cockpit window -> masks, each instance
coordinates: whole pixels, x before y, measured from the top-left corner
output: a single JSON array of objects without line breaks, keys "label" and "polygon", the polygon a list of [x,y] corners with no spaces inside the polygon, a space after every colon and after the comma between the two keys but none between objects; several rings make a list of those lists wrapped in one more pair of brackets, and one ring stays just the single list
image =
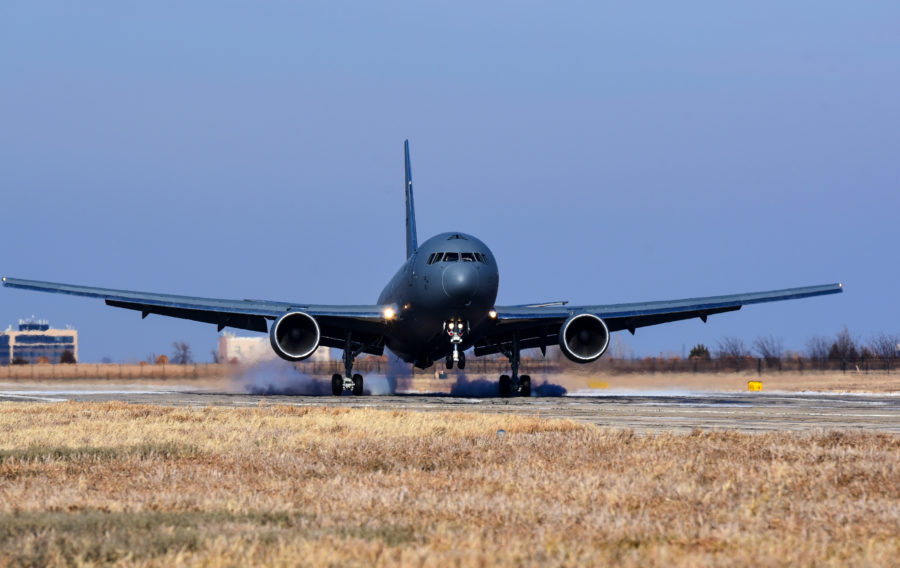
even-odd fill
[{"label": "cockpit window", "polygon": [[431,265],[440,262],[455,262],[459,261],[468,262],[479,262],[483,264],[487,264],[487,258],[483,253],[477,252],[464,252],[460,253],[454,252],[437,252],[430,254],[427,260],[427,264]]}]

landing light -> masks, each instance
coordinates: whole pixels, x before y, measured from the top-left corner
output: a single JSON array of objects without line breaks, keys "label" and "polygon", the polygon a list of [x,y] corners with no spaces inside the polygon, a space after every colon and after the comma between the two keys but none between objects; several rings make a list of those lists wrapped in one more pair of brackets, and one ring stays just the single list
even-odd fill
[{"label": "landing light", "polygon": [[452,320],[448,325],[449,329],[451,329],[451,330],[455,328],[455,324]]},{"label": "landing light", "polygon": [[394,318],[395,316],[395,312],[393,308],[388,307],[384,309],[383,314],[385,319],[390,320]]},{"label": "landing light", "polygon": [[498,314],[497,315],[497,311],[493,309],[491,309],[488,314],[491,319],[496,319]]}]

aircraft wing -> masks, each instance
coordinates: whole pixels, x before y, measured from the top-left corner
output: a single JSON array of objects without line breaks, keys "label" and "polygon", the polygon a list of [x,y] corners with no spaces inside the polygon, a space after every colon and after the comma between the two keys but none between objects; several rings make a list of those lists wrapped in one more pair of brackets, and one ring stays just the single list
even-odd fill
[{"label": "aircraft wing", "polygon": [[380,355],[383,351],[383,336],[386,330],[384,310],[387,306],[369,305],[320,305],[251,299],[239,300],[218,299],[111,289],[4,277],[1,282],[7,287],[104,299],[106,305],[139,311],[145,318],[149,313],[214,324],[221,330],[226,327],[237,328],[266,333],[268,329],[267,320],[273,320],[289,311],[302,311],[316,318],[322,334],[321,344],[328,347],[345,348],[346,331],[353,331],[353,342],[365,352]]},{"label": "aircraft wing", "polygon": [[518,335],[520,348],[544,347],[557,344],[559,328],[570,316],[582,313],[590,313],[602,318],[611,332],[627,329],[633,334],[637,328],[664,323],[695,318],[700,318],[705,322],[709,315],[738,310],[744,305],[804,298],[843,292],[842,283],[822,285],[758,292],[684,299],[620,304],[572,306],[557,303],[550,305],[496,307],[497,315],[494,331],[485,339],[475,345],[475,352],[477,356],[500,352],[511,342],[514,333]]}]

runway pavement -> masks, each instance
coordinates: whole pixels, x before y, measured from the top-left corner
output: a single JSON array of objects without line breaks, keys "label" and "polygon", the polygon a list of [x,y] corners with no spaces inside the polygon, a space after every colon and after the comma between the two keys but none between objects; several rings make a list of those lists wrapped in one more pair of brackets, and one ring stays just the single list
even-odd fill
[{"label": "runway pavement", "polygon": [[265,404],[307,405],[419,411],[465,411],[535,415],[551,418],[564,418],[588,422],[604,427],[629,428],[639,432],[690,431],[695,428],[733,430],[748,432],[777,431],[808,431],[818,429],[857,429],[900,433],[900,396],[893,394],[839,393],[719,392],[678,390],[583,390],[560,397],[502,398],[493,397],[473,398],[452,397],[444,394],[411,394],[355,397],[309,396],[274,394],[245,394],[218,388],[165,384],[122,385],[105,382],[73,385],[17,383],[0,383],[0,402],[122,401],[132,403],[186,406],[223,406],[244,407]]}]

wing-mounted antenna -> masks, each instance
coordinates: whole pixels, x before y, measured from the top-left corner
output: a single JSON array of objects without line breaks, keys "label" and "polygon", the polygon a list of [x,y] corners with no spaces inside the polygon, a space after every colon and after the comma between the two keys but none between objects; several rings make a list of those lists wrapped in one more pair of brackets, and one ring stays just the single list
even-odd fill
[{"label": "wing-mounted antenna", "polygon": [[406,139],[404,143],[405,157],[405,185],[406,207],[406,240],[407,258],[411,257],[413,253],[417,250],[417,240],[412,180],[409,150],[409,143]]}]

